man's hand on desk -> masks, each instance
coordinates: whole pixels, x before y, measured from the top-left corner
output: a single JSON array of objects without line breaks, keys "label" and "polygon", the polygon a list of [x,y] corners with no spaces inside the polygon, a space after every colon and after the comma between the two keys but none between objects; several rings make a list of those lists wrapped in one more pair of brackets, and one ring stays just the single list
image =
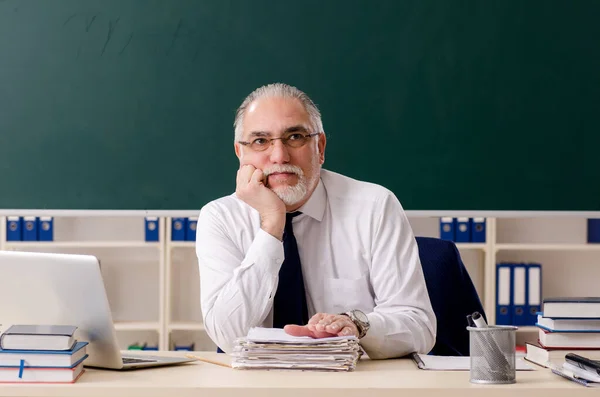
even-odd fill
[{"label": "man's hand on desk", "polygon": [[284,328],[285,332],[293,336],[308,336],[314,338],[321,338],[337,336],[346,336],[353,335],[359,338],[359,332],[356,326],[348,316],[337,314],[317,313],[309,320],[308,324],[304,326],[294,325],[286,325]]}]

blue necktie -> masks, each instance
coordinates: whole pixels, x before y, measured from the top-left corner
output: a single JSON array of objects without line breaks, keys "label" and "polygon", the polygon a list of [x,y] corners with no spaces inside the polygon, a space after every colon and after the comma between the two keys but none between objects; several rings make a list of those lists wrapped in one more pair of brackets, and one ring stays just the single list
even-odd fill
[{"label": "blue necktie", "polygon": [[273,328],[282,328],[288,324],[304,325],[308,323],[308,314],[306,297],[301,265],[296,239],[293,233],[292,222],[292,218],[301,214],[301,212],[286,213],[286,223],[283,236],[284,254],[284,260],[279,272],[279,280],[274,302],[274,313]]}]

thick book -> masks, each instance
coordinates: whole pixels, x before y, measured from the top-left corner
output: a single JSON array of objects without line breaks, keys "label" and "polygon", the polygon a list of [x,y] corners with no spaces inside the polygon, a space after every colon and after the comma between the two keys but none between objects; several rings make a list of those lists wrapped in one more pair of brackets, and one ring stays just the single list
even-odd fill
[{"label": "thick book", "polygon": [[584,332],[549,332],[543,329],[539,329],[539,340],[540,344],[546,347],[561,348],[595,349],[600,347],[600,333]]},{"label": "thick book", "polygon": [[79,378],[84,371],[83,366],[83,360],[79,360],[81,361],[75,366],[71,368],[36,367],[35,368],[27,367],[0,367],[0,382],[7,383],[73,383]]},{"label": "thick book", "polygon": [[5,350],[71,350],[76,342],[74,335],[77,328],[76,326],[62,325],[13,325],[0,335],[0,349]]},{"label": "thick book", "polygon": [[0,350],[0,366],[20,366],[23,359],[25,367],[66,367],[70,368],[83,358],[87,358],[87,348],[88,342],[77,342],[72,350],[56,351],[26,350]]},{"label": "thick book", "polygon": [[600,297],[558,297],[556,298],[547,298],[543,300],[543,312],[545,317],[556,318],[593,318],[600,319]]},{"label": "thick book", "polygon": [[557,332],[579,332],[583,331],[590,332],[600,332],[600,319],[581,318],[561,319],[546,317],[542,314],[537,314],[537,321],[535,325],[546,330]]},{"label": "thick book", "polygon": [[551,368],[554,366],[559,366],[563,364],[565,360],[565,356],[570,353],[576,352],[578,354],[597,359],[600,359],[600,349],[595,350],[575,349],[559,349],[546,347],[539,344],[534,344],[526,342],[526,351],[525,360],[546,368]]}]

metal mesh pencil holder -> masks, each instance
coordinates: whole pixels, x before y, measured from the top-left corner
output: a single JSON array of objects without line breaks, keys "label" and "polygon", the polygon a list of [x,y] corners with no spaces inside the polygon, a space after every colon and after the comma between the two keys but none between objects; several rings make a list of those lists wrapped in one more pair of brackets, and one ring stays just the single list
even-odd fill
[{"label": "metal mesh pencil holder", "polygon": [[470,380],[472,383],[495,384],[510,384],[516,382],[516,360],[515,356],[516,338],[516,333],[517,327],[509,326],[490,326],[486,328],[468,327],[470,342]]}]

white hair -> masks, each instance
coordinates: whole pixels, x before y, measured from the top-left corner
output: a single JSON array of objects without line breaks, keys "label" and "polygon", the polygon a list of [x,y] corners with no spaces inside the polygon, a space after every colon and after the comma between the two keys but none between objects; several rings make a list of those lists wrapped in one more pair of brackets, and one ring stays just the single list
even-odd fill
[{"label": "white hair", "polygon": [[234,123],[235,139],[236,141],[241,139],[243,134],[242,128],[243,120],[246,110],[255,100],[266,97],[270,97],[293,98],[299,100],[309,115],[312,130],[311,133],[324,132],[320,112],[312,100],[302,91],[292,86],[282,83],[272,83],[258,88],[248,95],[244,100],[236,112]]}]

